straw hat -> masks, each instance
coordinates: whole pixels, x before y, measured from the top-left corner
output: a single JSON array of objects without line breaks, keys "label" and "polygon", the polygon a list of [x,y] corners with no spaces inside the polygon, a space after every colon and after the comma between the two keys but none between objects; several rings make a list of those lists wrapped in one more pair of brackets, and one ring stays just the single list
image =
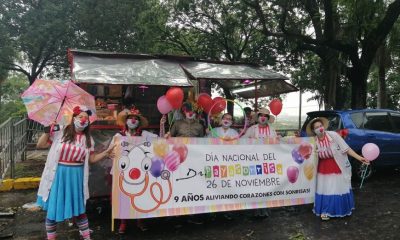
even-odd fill
[{"label": "straw hat", "polygon": [[316,121],[321,121],[326,131],[329,125],[329,120],[327,118],[323,117],[318,117],[313,119],[307,124],[306,128],[306,132],[308,136],[314,136],[316,135],[311,127]]},{"label": "straw hat", "polygon": [[121,127],[125,126],[127,118],[130,116],[134,116],[138,118],[140,123],[140,127],[146,127],[149,125],[147,119],[141,115],[140,111],[134,107],[133,107],[129,110],[130,109],[125,109],[120,112],[117,117],[117,125],[121,126]]},{"label": "straw hat", "polygon": [[258,112],[257,113],[257,118],[259,114],[265,114],[269,116],[269,122],[272,123],[275,121],[275,117],[269,113],[271,112],[266,108],[259,108]]}]

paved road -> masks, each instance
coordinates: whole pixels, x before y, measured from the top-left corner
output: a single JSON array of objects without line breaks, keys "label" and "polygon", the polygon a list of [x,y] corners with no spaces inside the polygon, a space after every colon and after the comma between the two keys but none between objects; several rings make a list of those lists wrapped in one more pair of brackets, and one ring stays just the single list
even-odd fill
[{"label": "paved road", "polygon": [[[356,209],[351,217],[340,219],[334,219],[327,222],[322,222],[311,213],[311,205],[306,205],[294,207],[272,209],[271,216],[264,220],[254,219],[250,212],[240,211],[235,213],[232,220],[225,219],[224,214],[203,215],[204,224],[198,225],[188,223],[187,217],[177,217],[146,220],[150,230],[144,232],[139,231],[131,221],[128,232],[124,238],[110,232],[111,221],[109,204],[108,200],[97,199],[88,203],[88,211],[90,222],[90,227],[94,230],[93,239],[121,239],[162,240],[172,239],[181,240],[202,240],[207,239],[230,240],[287,239],[295,240],[310,239],[360,239],[364,240],[373,239],[400,239],[400,169],[381,169],[361,190],[355,187]],[[17,212],[14,218],[7,219],[0,217],[0,235],[14,232],[14,239],[44,239],[44,220],[45,214],[41,212],[30,212],[20,208],[23,204],[35,200],[36,191],[19,191],[21,192],[4,193],[0,194],[0,206],[9,207],[14,207]],[[78,231],[73,227],[69,227],[63,223],[59,228],[59,239],[78,239]],[[353,183],[354,187],[359,183]]]}]

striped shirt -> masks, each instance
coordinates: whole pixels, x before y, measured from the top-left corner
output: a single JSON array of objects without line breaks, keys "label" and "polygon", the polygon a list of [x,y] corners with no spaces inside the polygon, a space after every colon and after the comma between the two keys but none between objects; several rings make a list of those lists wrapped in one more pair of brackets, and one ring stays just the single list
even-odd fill
[{"label": "striped shirt", "polygon": [[325,136],[322,140],[318,139],[317,141],[318,155],[319,159],[324,159],[333,158],[333,153],[330,147],[331,144],[328,139],[326,135]]},{"label": "striped shirt", "polygon": [[[86,142],[86,136],[83,134],[77,133],[75,138],[75,142],[71,143],[65,143],[67,142],[62,143],[59,161],[59,163],[65,164],[76,165],[84,164],[84,163],[86,156],[86,149],[87,151]],[[93,139],[91,139],[92,143],[91,150],[90,148],[90,153],[94,152],[94,146]]]},{"label": "striped shirt", "polygon": [[259,135],[258,133],[259,138],[267,138],[271,137],[271,135],[269,125],[263,126],[259,125],[258,130],[259,128]]}]

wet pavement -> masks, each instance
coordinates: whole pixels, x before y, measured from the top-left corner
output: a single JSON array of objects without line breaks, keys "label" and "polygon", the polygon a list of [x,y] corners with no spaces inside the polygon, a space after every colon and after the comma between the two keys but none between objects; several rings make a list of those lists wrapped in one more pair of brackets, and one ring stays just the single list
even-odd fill
[{"label": "wet pavement", "polygon": [[[224,213],[198,215],[195,219],[201,219],[204,224],[198,225],[188,222],[188,217],[174,217],[151,219],[145,220],[149,230],[143,232],[136,227],[133,220],[128,223],[127,233],[122,237],[115,233],[111,232],[110,202],[106,199],[95,199],[88,202],[88,212],[90,227],[93,231],[92,239],[121,239],[162,240],[172,239],[181,240],[202,240],[207,239],[230,240],[287,239],[293,240],[312,239],[400,239],[400,170],[393,168],[388,169],[379,169],[372,178],[366,182],[362,189],[358,189],[359,183],[353,182],[356,205],[356,209],[351,217],[336,219],[324,222],[312,214],[310,205],[271,209],[270,217],[263,219],[255,219],[250,211],[238,211],[232,214],[232,219],[227,218]],[[0,217],[0,240],[13,233],[9,239],[45,239],[44,225],[45,213],[41,211],[34,212],[21,208],[25,203],[34,201],[36,197],[36,191],[29,190],[16,192],[0,193],[0,212],[15,211],[15,216]],[[78,230],[65,223],[58,225],[58,239],[79,239]]]}]

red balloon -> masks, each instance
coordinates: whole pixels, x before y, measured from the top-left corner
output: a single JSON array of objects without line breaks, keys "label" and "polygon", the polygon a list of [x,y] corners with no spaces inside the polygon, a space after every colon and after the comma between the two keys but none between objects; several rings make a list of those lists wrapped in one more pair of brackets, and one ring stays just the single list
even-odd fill
[{"label": "red balloon", "polygon": [[226,105],[226,100],[224,98],[220,97],[216,97],[213,99],[213,103],[211,111],[212,114],[216,114],[221,113],[224,109],[225,111]]},{"label": "red balloon", "polygon": [[177,87],[171,87],[167,92],[165,96],[166,96],[166,98],[173,108],[174,109],[178,109],[181,107],[184,97],[184,93],[182,89]]},{"label": "red balloon", "polygon": [[187,146],[185,144],[181,143],[178,143],[173,146],[172,150],[176,151],[179,155],[180,159],[180,163],[183,163],[186,159],[188,152]]},{"label": "red balloon", "polygon": [[213,101],[211,97],[206,93],[202,93],[198,95],[197,103],[198,105],[203,108],[204,111],[208,114],[211,107],[212,107],[213,103]]},{"label": "red balloon", "polygon": [[282,102],[278,99],[274,99],[269,103],[269,107],[271,111],[271,113],[277,116],[281,112],[282,108]]}]

